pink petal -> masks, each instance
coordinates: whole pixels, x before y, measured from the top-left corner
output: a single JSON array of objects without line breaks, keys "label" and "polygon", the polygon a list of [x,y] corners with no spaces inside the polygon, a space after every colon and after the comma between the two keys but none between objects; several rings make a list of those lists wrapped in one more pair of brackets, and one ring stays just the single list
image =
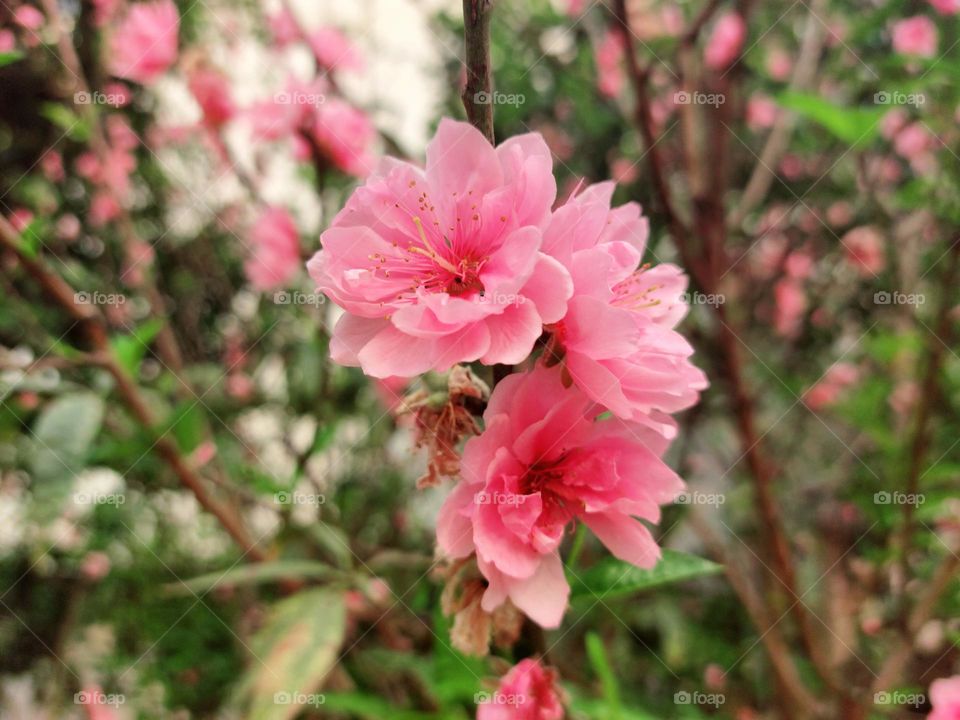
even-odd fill
[{"label": "pink petal", "polygon": [[567,302],[573,293],[573,283],[569,274],[561,263],[550,256],[540,253],[538,261],[533,273],[521,290],[521,295],[534,304],[544,325],[557,322],[567,313]]},{"label": "pink petal", "polygon": [[648,569],[654,567],[660,557],[660,549],[649,531],[641,522],[626,515],[615,513],[585,513],[581,517],[584,522],[615,556],[638,567]]}]

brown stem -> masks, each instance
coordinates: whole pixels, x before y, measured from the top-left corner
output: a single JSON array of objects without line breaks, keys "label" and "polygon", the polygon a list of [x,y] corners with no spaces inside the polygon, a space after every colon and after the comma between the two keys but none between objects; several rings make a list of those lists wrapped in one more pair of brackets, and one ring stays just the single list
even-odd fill
[{"label": "brown stem", "polygon": [[[5,218],[0,217],[0,244],[15,254],[19,262],[44,290],[46,297],[85,327],[89,341],[95,352],[96,361],[114,377],[119,395],[139,423],[149,432],[153,432],[156,426],[155,418],[132,380],[117,361],[111,349],[105,320],[94,305],[76,303],[74,289],[41,260],[30,256],[22,248],[18,234]],[[161,434],[155,443],[158,451],[184,486],[190,490],[204,509],[214,515],[232,538],[254,561],[266,560],[269,556],[251,540],[239,518],[210,495],[202,481],[194,472],[172,441]]]},{"label": "brown stem", "polygon": [[493,0],[463,0],[466,78],[466,82],[462,94],[462,99],[469,122],[481,132],[491,144],[495,144],[493,102],[492,93],[493,89],[490,47],[490,23],[492,15]]}]

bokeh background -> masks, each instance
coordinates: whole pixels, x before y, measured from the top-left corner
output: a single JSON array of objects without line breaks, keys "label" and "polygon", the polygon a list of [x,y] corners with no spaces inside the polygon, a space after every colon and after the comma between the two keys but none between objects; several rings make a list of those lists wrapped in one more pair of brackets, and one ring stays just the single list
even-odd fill
[{"label": "bokeh background", "polygon": [[148,42],[118,49],[114,41],[137,3],[120,0],[0,1],[0,670],[0,718],[19,719],[248,718],[466,718],[510,661],[536,651],[558,669],[573,718],[908,718],[928,715],[930,682],[960,672],[960,500],[960,359],[958,349],[960,6],[949,0],[682,0],[497,0],[492,14],[496,137],[536,131],[550,144],[562,199],[584,182],[617,180],[616,202],[640,201],[651,221],[650,261],[679,263],[691,275],[690,312],[682,326],[712,384],[699,405],[685,414],[669,461],[689,483],[689,493],[666,511],[657,538],[684,560],[663,574],[619,575],[598,543],[588,537],[576,550],[580,581],[563,627],[482,660],[452,650],[440,600],[443,566],[434,558],[434,519],[447,487],[416,489],[427,459],[399,402],[407,391],[444,389],[443,378],[374,382],[328,361],[328,331],[340,311],[315,291],[303,268],[331,219],[381,155],[420,161],[440,116],[463,117],[462,3],[448,0],[178,1],[179,27],[173,58],[132,78],[117,63],[161,51]]}]

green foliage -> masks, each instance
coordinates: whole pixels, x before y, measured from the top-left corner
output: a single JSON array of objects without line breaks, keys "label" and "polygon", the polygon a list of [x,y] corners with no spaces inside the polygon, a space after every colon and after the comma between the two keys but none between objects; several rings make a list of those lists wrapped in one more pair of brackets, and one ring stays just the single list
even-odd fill
[{"label": "green foliage", "polygon": [[722,566],[696,556],[665,549],[659,562],[651,569],[642,569],[612,557],[605,558],[578,575],[571,578],[571,602],[584,601],[592,598],[603,600],[625,596],[671,584],[716,574],[722,572]]}]

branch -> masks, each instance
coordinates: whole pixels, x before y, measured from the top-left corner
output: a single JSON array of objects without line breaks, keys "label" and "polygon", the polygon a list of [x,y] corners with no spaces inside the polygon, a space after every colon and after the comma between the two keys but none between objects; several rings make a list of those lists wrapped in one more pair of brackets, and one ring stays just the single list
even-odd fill
[{"label": "branch", "polygon": [[481,132],[491,144],[495,145],[493,104],[491,95],[493,88],[490,49],[490,23],[492,15],[493,0],[463,0],[466,78],[466,82],[462,94],[462,99],[469,122]]},{"label": "branch", "polygon": [[[19,235],[5,218],[0,217],[0,247],[5,247],[15,255],[20,263],[44,290],[47,298],[84,326],[94,353],[96,363],[108,371],[115,380],[119,396],[143,428],[153,434],[157,422],[136,385],[117,361],[110,346],[106,322],[96,306],[76,303],[74,289],[41,260],[29,256],[22,248]],[[234,540],[254,561],[261,561],[269,556],[251,540],[239,518],[230,512],[209,494],[203,483],[180,453],[175,444],[163,434],[156,439],[157,450],[174,472],[182,484],[192,492],[201,506],[215,517]]]}]

